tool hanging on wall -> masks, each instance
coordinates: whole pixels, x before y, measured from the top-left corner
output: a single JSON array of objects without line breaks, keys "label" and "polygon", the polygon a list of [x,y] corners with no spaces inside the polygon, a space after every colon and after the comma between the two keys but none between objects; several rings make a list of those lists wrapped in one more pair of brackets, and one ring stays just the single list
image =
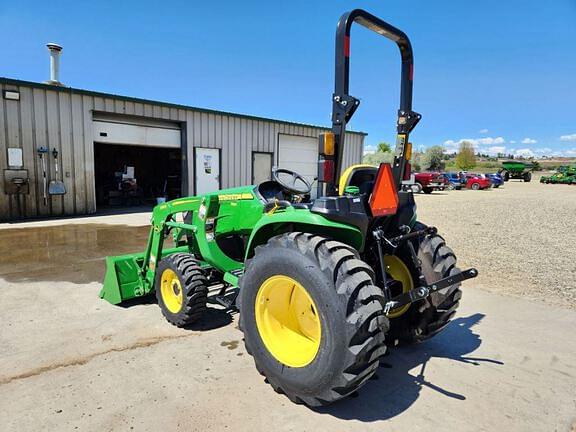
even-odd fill
[{"label": "tool hanging on wall", "polygon": [[42,168],[43,186],[43,202],[46,207],[47,204],[47,179],[46,164],[44,156],[49,152],[48,148],[44,147],[39,147],[37,150],[41,163]]},{"label": "tool hanging on wall", "polygon": [[58,157],[58,152],[56,148],[53,148],[52,154],[54,158],[55,164],[55,179],[50,181],[49,187],[48,191],[49,195],[62,195],[66,193],[66,189],[64,183],[58,179],[59,174]]}]

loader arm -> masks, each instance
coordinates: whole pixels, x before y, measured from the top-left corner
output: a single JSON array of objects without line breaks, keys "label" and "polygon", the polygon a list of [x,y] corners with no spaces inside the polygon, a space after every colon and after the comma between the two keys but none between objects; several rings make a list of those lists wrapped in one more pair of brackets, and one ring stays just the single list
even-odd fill
[{"label": "loader arm", "polygon": [[[106,272],[104,284],[99,296],[114,304],[118,304],[126,300],[148,294],[153,291],[158,265],[163,257],[179,252],[191,253],[202,258],[197,260],[202,267],[213,267],[225,273],[243,268],[243,263],[232,259],[223,252],[215,240],[214,221],[228,215],[221,215],[219,211],[223,204],[220,200],[224,197],[224,201],[233,195],[221,195],[213,194],[200,197],[187,197],[178,199],[156,206],[153,211],[150,231],[145,252],[106,258]],[[255,211],[249,212],[257,218],[259,209],[261,213],[261,206],[250,192],[246,194],[236,194],[232,197],[245,195],[245,199],[248,204],[257,207]],[[169,233],[170,229],[175,243],[174,247],[166,248],[163,244]],[[187,214],[188,220],[176,221],[176,215]],[[249,227],[252,222],[250,217],[240,218]]]}]

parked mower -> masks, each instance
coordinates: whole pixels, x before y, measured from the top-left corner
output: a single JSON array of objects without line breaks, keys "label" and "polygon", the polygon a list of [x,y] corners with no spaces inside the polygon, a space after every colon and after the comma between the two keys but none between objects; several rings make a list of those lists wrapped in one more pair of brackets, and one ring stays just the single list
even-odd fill
[{"label": "parked mower", "polygon": [[[478,276],[475,269],[460,271],[456,266],[456,256],[435,229],[418,221],[412,191],[402,191],[401,182],[410,175],[411,146],[408,136],[422,116],[412,110],[413,53],[409,39],[403,32],[367,12],[357,9],[343,15],[338,23],[336,35],[335,90],[332,100],[332,132],[320,135],[320,180],[323,192],[316,200],[306,199],[312,187],[302,175],[287,169],[274,169],[272,181],[174,200],[155,206],[147,247],[143,253],[106,258],[107,269],[101,297],[114,304],[154,293],[166,320],[179,327],[191,326],[200,319],[207,306],[209,288],[219,287],[219,292],[211,300],[240,311],[239,327],[244,334],[246,350],[254,359],[257,369],[277,392],[283,393],[294,402],[315,406],[330,404],[354,392],[373,376],[389,344],[422,342],[445,328],[456,312],[461,295],[460,282]],[[359,106],[359,100],[348,93],[349,77],[350,31],[354,22],[396,42],[402,58],[400,108],[398,112],[395,158],[392,164],[352,168],[336,183],[335,173],[341,172],[346,126]],[[171,234],[173,247],[165,247],[164,242]]]},{"label": "parked mower", "polygon": [[515,161],[507,161],[502,163],[502,169],[500,169],[498,173],[502,176],[505,182],[509,181],[511,179],[519,179],[525,182],[531,182],[532,172],[534,168],[534,164],[529,162]]}]

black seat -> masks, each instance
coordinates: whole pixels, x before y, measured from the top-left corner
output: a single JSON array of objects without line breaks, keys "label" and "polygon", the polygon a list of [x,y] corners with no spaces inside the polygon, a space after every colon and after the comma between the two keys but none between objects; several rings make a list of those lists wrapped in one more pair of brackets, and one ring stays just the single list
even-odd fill
[{"label": "black seat", "polygon": [[365,181],[359,184],[359,193],[368,195],[371,194],[374,186],[374,181]]},{"label": "black seat", "polygon": [[[345,182],[345,187],[351,186],[355,186],[359,188],[360,194],[370,195],[374,186],[374,182],[378,172],[378,168],[373,166],[361,165],[353,166],[351,171],[347,175]],[[340,193],[343,194],[344,190],[340,191]]]}]

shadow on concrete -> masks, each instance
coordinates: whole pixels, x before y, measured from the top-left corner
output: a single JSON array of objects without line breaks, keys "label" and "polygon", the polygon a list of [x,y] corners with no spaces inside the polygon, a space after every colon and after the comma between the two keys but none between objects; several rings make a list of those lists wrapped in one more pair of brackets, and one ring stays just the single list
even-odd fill
[{"label": "shadow on concrete", "polygon": [[225,309],[221,309],[213,307],[209,307],[198,322],[188,326],[184,329],[196,331],[205,331],[214,330],[228,325],[232,323],[233,317],[236,312],[235,310]]},{"label": "shadow on concrete", "polygon": [[[214,330],[229,325],[233,320],[234,315],[238,313],[237,308],[226,308],[209,304],[201,319],[197,322],[182,328],[193,331],[205,331]],[[153,293],[148,295],[127,300],[116,306],[123,309],[129,309],[136,306],[153,304],[157,306],[157,299]],[[160,307],[158,307],[158,313],[159,319],[162,319]]]},{"label": "shadow on concrete", "polygon": [[[418,398],[423,387],[427,387],[449,398],[461,401],[466,400],[466,396],[450,388],[443,388],[427,380],[425,374],[428,361],[433,358],[443,358],[476,366],[486,363],[502,365],[500,361],[491,359],[474,357],[469,355],[481,345],[481,337],[471,329],[486,316],[479,313],[466,317],[461,317],[452,321],[443,332],[425,343],[392,349],[390,354],[379,361],[381,366],[376,374],[377,378],[370,381],[356,394],[339,403],[315,411],[343,419],[356,420],[367,422],[390,419],[407,410]],[[410,371],[418,367],[416,374]]]}]

